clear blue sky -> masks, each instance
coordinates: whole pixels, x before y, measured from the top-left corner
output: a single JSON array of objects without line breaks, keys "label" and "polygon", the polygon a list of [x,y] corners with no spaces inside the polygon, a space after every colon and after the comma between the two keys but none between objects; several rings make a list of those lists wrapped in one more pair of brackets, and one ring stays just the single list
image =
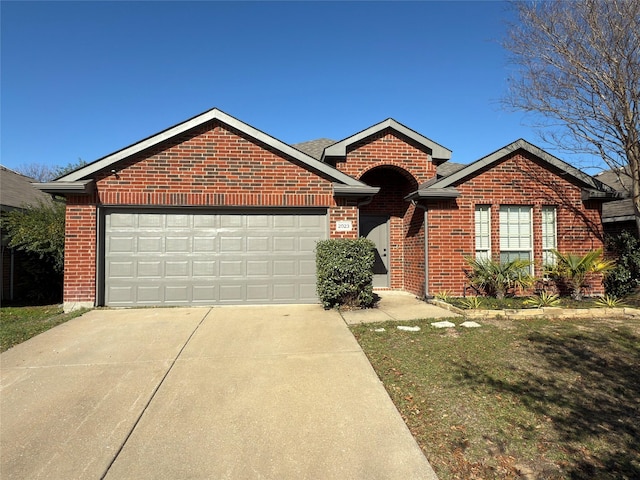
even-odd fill
[{"label": "clear blue sky", "polygon": [[324,137],[339,140],[390,117],[454,151],[451,161],[469,163],[521,137],[556,154],[523,124],[522,114],[503,111],[497,101],[505,94],[510,66],[500,44],[510,12],[502,2],[170,2],[1,2],[1,134],[1,164],[12,168],[31,163],[66,165],[80,159],[92,161],[216,106],[221,110],[285,142],[294,143]]}]

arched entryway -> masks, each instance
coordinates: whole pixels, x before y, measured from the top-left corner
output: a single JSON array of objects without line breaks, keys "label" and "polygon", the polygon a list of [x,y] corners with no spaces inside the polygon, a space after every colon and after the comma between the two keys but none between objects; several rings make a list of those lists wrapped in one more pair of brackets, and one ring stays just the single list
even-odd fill
[{"label": "arched entryway", "polygon": [[[420,214],[416,216],[415,206],[403,199],[418,188],[418,183],[410,173],[403,169],[393,166],[380,166],[367,171],[359,179],[368,185],[380,187],[379,193],[375,195],[370,203],[361,206],[359,210],[359,223],[360,235],[373,241],[377,248],[374,269],[374,288],[406,289],[413,292],[414,285],[421,286],[424,279],[414,279],[416,266],[424,262],[423,233],[421,223],[423,218]],[[424,269],[417,269],[419,275]]]}]

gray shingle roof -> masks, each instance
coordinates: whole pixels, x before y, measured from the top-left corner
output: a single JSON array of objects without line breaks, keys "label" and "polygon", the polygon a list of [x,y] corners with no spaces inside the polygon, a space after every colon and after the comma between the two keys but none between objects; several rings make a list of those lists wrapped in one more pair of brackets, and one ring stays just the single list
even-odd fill
[{"label": "gray shingle roof", "polygon": [[606,170],[596,175],[595,174],[595,178],[618,191],[626,191],[630,190],[631,186],[631,176],[625,172],[621,171]]},{"label": "gray shingle roof", "polygon": [[35,180],[0,165],[0,208],[4,210],[17,208],[21,208],[28,205],[36,205],[41,202],[48,202],[51,200],[50,196],[35,188],[32,184]]},{"label": "gray shingle roof", "polygon": [[635,216],[633,202],[631,198],[604,203],[602,207],[602,220],[606,223],[610,222],[634,220]]},{"label": "gray shingle roof", "polygon": [[443,163],[437,166],[437,173],[438,177],[445,177],[452,174],[465,167],[467,165],[448,161],[450,162]]},{"label": "gray shingle roof", "polygon": [[320,161],[325,148],[337,142],[331,139],[323,138],[318,139],[294,144],[291,145],[295,148]]},{"label": "gray shingle roof", "polygon": [[[635,220],[635,214],[633,202],[631,198],[626,198],[621,200],[605,203],[602,208],[602,218],[605,223],[621,221]],[[609,170],[605,170],[594,177],[618,191],[626,195],[631,187],[631,176],[625,172]]]}]

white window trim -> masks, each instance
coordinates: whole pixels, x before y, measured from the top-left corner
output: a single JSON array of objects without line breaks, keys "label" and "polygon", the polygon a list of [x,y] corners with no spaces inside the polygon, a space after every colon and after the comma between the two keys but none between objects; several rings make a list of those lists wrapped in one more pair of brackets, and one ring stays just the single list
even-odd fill
[{"label": "white window trim", "polygon": [[[475,206],[474,213],[474,221],[475,235],[474,239],[475,247],[475,257],[477,260],[484,259],[491,259],[492,255],[491,254],[491,206],[486,204],[480,204]],[[486,224],[488,229],[487,238],[488,242],[486,248],[479,248],[477,240],[480,235],[478,235],[478,213],[484,209],[487,213],[487,220]]]},{"label": "white window trim", "polygon": [[516,248],[505,248],[502,243],[502,231],[499,235],[500,241],[500,258],[502,258],[502,252],[529,252],[529,260],[533,263],[529,268],[531,274],[533,274],[534,248],[533,212],[533,206],[529,205],[510,204],[500,205],[500,212],[499,225],[502,229],[502,220],[503,208],[525,208],[529,209],[529,232],[530,244],[529,249],[524,249],[520,247]]},{"label": "white window trim", "polygon": [[[550,252],[553,250],[557,249],[557,207],[553,205],[544,205],[541,209],[542,252],[542,266],[544,269],[545,263],[545,257],[551,258],[552,262],[551,264],[555,264],[555,257]],[[551,211],[553,214],[553,232],[552,237],[554,246],[545,246],[545,240],[550,236],[545,234],[545,231],[548,224],[545,221],[545,211]]]}]

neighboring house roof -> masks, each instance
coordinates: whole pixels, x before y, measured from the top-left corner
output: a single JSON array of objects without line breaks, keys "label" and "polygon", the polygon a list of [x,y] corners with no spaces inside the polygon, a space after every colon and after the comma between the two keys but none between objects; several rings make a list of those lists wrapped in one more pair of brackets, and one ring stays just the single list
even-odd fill
[{"label": "neighboring house roof", "polygon": [[51,202],[50,196],[39,190],[32,185],[35,180],[5,167],[0,165],[0,210],[8,210],[22,208],[29,205],[36,205],[42,202]]},{"label": "neighboring house roof", "polygon": [[459,197],[459,192],[455,189],[454,185],[468,177],[474,176],[484,169],[502,160],[509,154],[518,150],[523,150],[530,153],[552,167],[571,177],[585,188],[585,193],[588,198],[615,198],[619,195],[611,188],[601,182],[523,139],[520,139],[470,164],[453,170],[444,177],[423,184],[419,190],[408,195],[406,199],[443,198],[449,194],[449,198]]},{"label": "neighboring house roof", "polygon": [[451,151],[413,130],[403,125],[391,118],[389,118],[381,122],[325,148],[322,158],[323,162],[332,157],[345,157],[348,147],[360,141],[376,134],[386,129],[392,129],[416,142],[426,148],[429,152],[434,163],[437,164],[445,162],[451,158]]},{"label": "neighboring house roof", "polygon": [[622,192],[626,191],[630,191],[631,187],[631,177],[625,170],[621,169],[614,170],[606,170],[602,172],[595,175],[595,178],[616,190]]},{"label": "neighboring house roof", "polygon": [[92,188],[93,177],[97,173],[110,168],[119,162],[147,149],[202,125],[208,122],[216,120],[233,128],[278,151],[295,159],[307,168],[325,176],[337,184],[355,187],[354,194],[361,194],[368,188],[373,194],[380,190],[376,187],[369,187],[365,184],[289,145],[225,113],[218,109],[214,108],[111,154],[73,171],[51,182],[40,184],[38,188],[51,193],[89,193]]},{"label": "neighboring house roof", "polygon": [[630,221],[635,221],[635,214],[633,202],[634,201],[630,198],[619,200],[603,204],[602,213],[602,219],[603,223],[621,222]]},{"label": "neighboring house roof", "polygon": [[297,149],[318,160],[322,159],[322,155],[325,148],[337,142],[330,139],[322,138],[318,139],[291,145]]},{"label": "neighboring house roof", "polygon": [[[602,219],[603,223],[635,221],[635,209],[631,198],[624,199],[607,203],[603,205],[602,214]],[[621,169],[617,171],[611,170],[607,170],[595,175],[595,178],[611,187],[626,196],[631,188],[631,176]]]}]

